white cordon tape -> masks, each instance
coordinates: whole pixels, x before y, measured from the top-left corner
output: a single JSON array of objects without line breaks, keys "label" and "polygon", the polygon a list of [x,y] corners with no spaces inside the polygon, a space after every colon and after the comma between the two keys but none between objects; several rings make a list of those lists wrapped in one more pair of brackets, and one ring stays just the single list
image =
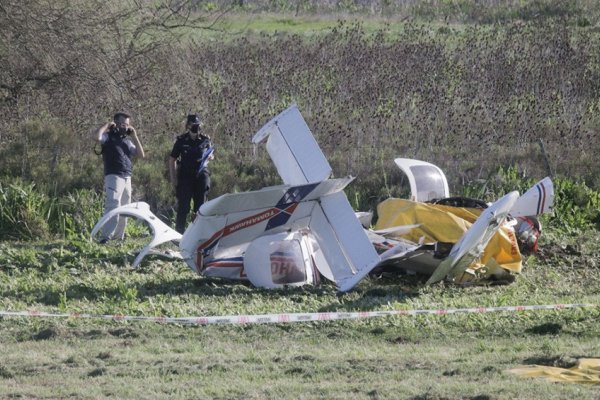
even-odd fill
[{"label": "white cordon tape", "polygon": [[75,313],[50,313],[35,311],[23,311],[19,312],[7,311],[0,311],[0,317],[28,317],[51,318],[74,318],[103,319],[121,321],[141,321],[195,325],[230,324],[255,324],[318,321],[349,320],[393,316],[440,315],[501,312],[517,312],[541,310],[556,310],[580,308],[600,308],[600,304],[555,304],[551,305],[539,305],[467,308],[435,309],[379,311],[349,312],[307,313],[288,313],[253,315],[174,317],[160,316],[156,317],[146,316],[130,316],[117,314],[111,315]]}]

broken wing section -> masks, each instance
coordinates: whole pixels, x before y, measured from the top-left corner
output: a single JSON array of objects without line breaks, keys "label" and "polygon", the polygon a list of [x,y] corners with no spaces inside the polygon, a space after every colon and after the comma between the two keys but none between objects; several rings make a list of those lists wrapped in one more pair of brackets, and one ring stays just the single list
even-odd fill
[{"label": "broken wing section", "polygon": [[284,183],[291,185],[299,185],[326,180],[331,174],[332,169],[295,104],[281,113],[266,124],[256,133],[252,140],[255,145],[266,140],[266,148]]},{"label": "broken wing section", "polygon": [[452,248],[449,255],[437,268],[427,282],[428,285],[442,280],[448,276],[452,278],[462,274],[471,263],[482,255],[486,246],[490,240],[507,218],[511,209],[520,195],[516,190],[507,194],[487,208],[482,213],[469,229]]},{"label": "broken wing section", "polygon": [[[137,202],[125,205],[112,210],[107,213],[97,222],[92,231],[91,235],[93,239],[103,226],[113,217],[119,215],[125,215],[135,217],[146,222],[151,228],[153,237],[150,243],[139,252],[132,265],[135,268],[141,263],[142,259],[156,247],[164,243],[171,241],[178,243],[181,239],[182,235],[167,225],[152,213],[148,204],[144,202]],[[170,253],[167,255],[174,258],[182,258],[178,254]]]},{"label": "broken wing section", "polygon": [[379,263],[380,259],[355,215],[344,193],[340,192],[321,198],[320,204],[313,210],[309,226],[310,230],[318,245],[314,250],[316,260],[323,259],[327,262],[316,262],[317,268],[326,278],[335,282],[339,290],[343,292],[350,290],[361,280]]}]

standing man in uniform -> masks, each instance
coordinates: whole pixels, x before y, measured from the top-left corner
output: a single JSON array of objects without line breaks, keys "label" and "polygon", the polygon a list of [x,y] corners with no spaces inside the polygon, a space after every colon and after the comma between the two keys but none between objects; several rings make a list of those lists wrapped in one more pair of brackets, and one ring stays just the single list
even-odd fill
[{"label": "standing man in uniform", "polygon": [[[120,112],[114,115],[112,122],[107,123],[92,133],[93,139],[100,143],[104,167],[105,214],[113,209],[131,203],[131,178],[133,167],[132,158],[137,157],[144,158],[145,154],[135,128],[130,123],[130,115]],[[104,225],[99,243],[105,243],[111,239],[123,240],[126,223],[126,217],[114,217]]]},{"label": "standing man in uniform", "polygon": [[187,115],[186,129],[185,133],[177,137],[176,141],[170,154],[169,165],[170,179],[176,194],[178,202],[176,221],[176,231],[184,233],[192,199],[194,203],[192,210],[195,215],[199,208],[205,201],[210,187],[210,174],[206,164],[213,159],[213,147],[209,136],[201,132],[202,122],[197,114]]}]

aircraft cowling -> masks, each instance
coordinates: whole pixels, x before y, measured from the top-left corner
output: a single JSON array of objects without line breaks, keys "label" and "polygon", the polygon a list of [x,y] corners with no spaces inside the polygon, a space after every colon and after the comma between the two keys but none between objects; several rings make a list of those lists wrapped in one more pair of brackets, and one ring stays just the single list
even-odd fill
[{"label": "aircraft cowling", "polygon": [[308,284],[314,284],[318,282],[318,274],[311,260],[310,253],[308,249],[307,236],[297,232],[291,233],[282,232],[277,234],[262,236],[252,241],[246,250],[243,258],[244,270],[249,281],[255,286],[265,288],[278,288],[288,286],[300,286]]}]

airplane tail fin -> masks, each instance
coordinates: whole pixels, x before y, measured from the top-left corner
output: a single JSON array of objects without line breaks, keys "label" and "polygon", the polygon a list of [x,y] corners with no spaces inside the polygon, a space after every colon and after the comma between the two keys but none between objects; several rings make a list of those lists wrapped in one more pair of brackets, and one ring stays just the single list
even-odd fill
[{"label": "airplane tail fin", "polygon": [[[323,275],[336,283],[340,291],[348,291],[370,272],[380,260],[357,218],[344,193],[338,192],[321,198],[310,217],[309,227],[316,242],[313,249],[316,266]],[[285,184],[294,185],[302,185],[326,180],[330,177],[332,169],[295,104],[264,125],[251,140],[256,144],[266,141],[267,150]]]},{"label": "airplane tail fin", "polygon": [[553,205],[554,193],[552,180],[548,177],[538,182],[521,196],[517,200],[510,211],[510,215],[514,217],[535,216],[552,210]]},{"label": "airplane tail fin", "polygon": [[332,169],[299,111],[297,106],[293,105],[275,117],[266,124],[254,135],[252,142],[256,144],[266,141],[266,148],[281,177],[285,184],[298,185],[326,180],[331,174]]}]

